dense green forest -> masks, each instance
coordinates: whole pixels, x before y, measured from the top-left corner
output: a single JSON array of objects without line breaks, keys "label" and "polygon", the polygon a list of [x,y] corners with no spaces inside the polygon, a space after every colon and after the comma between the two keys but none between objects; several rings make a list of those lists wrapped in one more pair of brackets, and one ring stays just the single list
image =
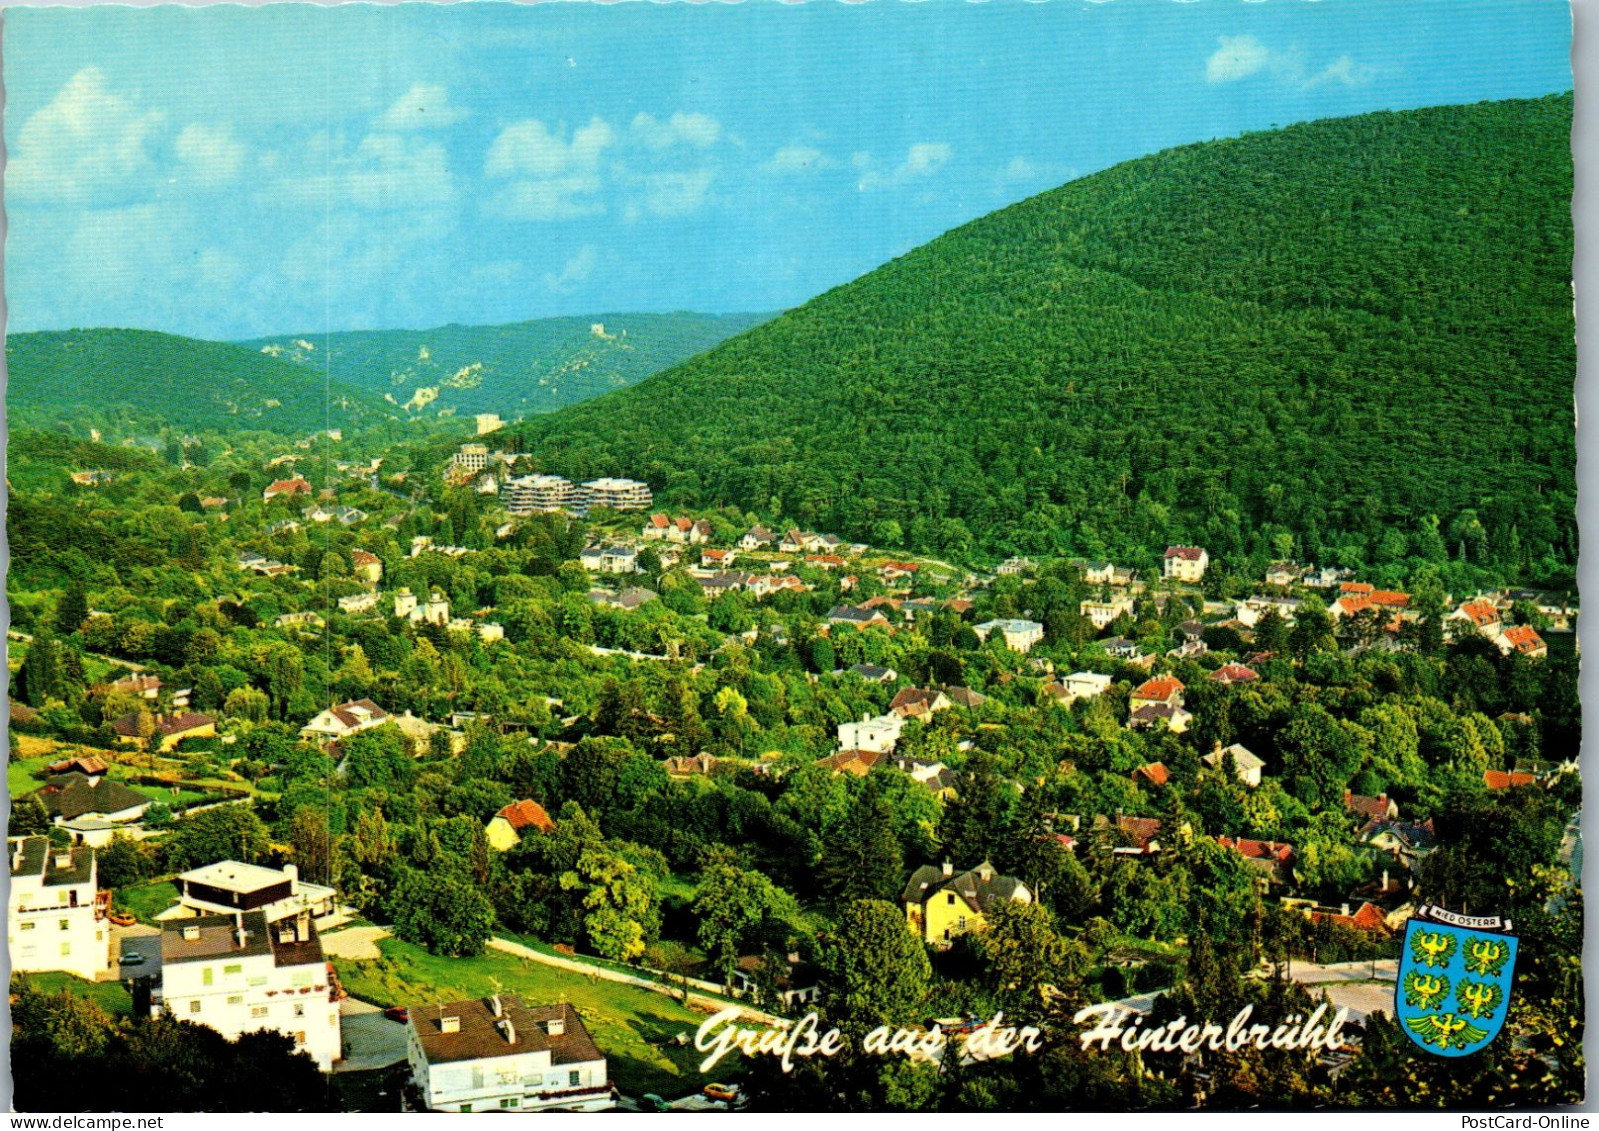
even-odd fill
[{"label": "dense green forest", "polygon": [[664,314],[618,314],[540,319],[495,326],[450,325],[426,330],[361,331],[281,336],[244,343],[292,363],[328,370],[335,379],[420,414],[496,412],[509,418],[550,411],[633,383],[702,352],[768,319],[766,314],[712,315],[677,311]]},{"label": "dense green forest", "polygon": [[50,427],[91,417],[107,425],[149,429],[153,436],[165,427],[227,431],[243,429],[270,430],[292,434],[372,422],[393,411],[383,403],[315,372],[295,367],[239,346],[141,330],[93,329],[8,335],[5,348],[8,367],[7,406],[13,426]]},{"label": "dense green forest", "polygon": [[1074,552],[1146,564],[1168,540],[1204,543],[1214,555],[1281,554],[1359,567],[1463,561],[1501,575],[1566,584],[1575,559],[1570,96],[1366,115],[1184,147],[1118,166],[979,219],[642,385],[522,425],[526,447],[563,475],[624,474],[648,479],[666,505],[731,503],[859,538],[953,555]]}]

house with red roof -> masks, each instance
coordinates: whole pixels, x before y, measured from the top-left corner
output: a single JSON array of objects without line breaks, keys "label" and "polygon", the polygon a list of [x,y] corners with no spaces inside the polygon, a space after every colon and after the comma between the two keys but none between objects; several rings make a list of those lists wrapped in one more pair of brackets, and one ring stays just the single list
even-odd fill
[{"label": "house with red roof", "polygon": [[1252,668],[1236,663],[1229,663],[1218,669],[1207,678],[1211,681],[1228,685],[1254,682],[1259,679],[1259,675]]},{"label": "house with red roof", "polygon": [[1392,821],[1397,819],[1399,814],[1398,804],[1383,793],[1375,797],[1354,794],[1346,789],[1343,795],[1343,802],[1346,812],[1369,821]]},{"label": "house with red roof", "polygon": [[503,806],[488,823],[485,829],[485,837],[490,846],[503,853],[519,843],[523,832],[528,829],[545,834],[553,832],[556,826],[544,808],[530,798]]},{"label": "house with red roof", "polygon": [[1273,888],[1288,885],[1295,879],[1291,865],[1296,851],[1290,843],[1224,836],[1215,837],[1219,847],[1233,851],[1242,856],[1257,873],[1257,881],[1263,893]]},{"label": "house with red roof", "polygon": [[1210,560],[1207,552],[1204,548],[1192,546],[1171,546],[1166,549],[1163,561],[1163,578],[1192,583],[1201,581]]},{"label": "house with red roof", "polygon": [[351,552],[351,571],[358,579],[374,585],[380,581],[383,573],[383,564],[380,558],[375,554],[363,549],[356,549]]},{"label": "house with red roof", "polygon": [[1513,652],[1533,658],[1542,658],[1547,656],[1548,652],[1546,643],[1531,625],[1517,625],[1505,629],[1498,637],[1497,642],[1502,652],[1508,655]]},{"label": "house with red roof", "polygon": [[1129,704],[1130,708],[1135,711],[1140,707],[1158,705],[1177,707],[1183,705],[1183,692],[1186,686],[1174,676],[1159,676],[1147,680],[1131,693]]},{"label": "house with red roof", "polygon": [[1486,770],[1483,776],[1484,785],[1491,791],[1497,791],[1514,788],[1521,788],[1536,784],[1536,777],[1530,773],[1508,771]]},{"label": "house with red roof", "polygon": [[1157,787],[1163,787],[1170,781],[1170,772],[1163,762],[1158,761],[1137,767],[1133,772],[1133,777],[1135,781]]},{"label": "house with red roof", "polygon": [[1500,632],[1501,617],[1499,611],[1490,601],[1479,598],[1462,603],[1450,617],[1451,620],[1465,620],[1480,632],[1491,637],[1495,636]]},{"label": "house with red roof", "polygon": [[270,501],[278,496],[291,497],[297,495],[310,495],[313,490],[312,485],[301,476],[288,479],[275,481],[266,488],[263,493],[263,501]]}]

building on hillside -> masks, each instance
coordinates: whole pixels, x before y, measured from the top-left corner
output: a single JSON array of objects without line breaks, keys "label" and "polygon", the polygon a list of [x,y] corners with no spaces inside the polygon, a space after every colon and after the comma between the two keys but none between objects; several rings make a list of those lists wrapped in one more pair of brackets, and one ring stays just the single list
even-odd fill
[{"label": "building on hillside", "polygon": [[648,508],[652,500],[652,493],[647,484],[629,479],[607,477],[584,482],[578,493],[578,500],[581,505],[591,508],[603,507],[619,511],[642,510]]},{"label": "building on hillside", "polygon": [[425,1109],[440,1112],[532,1111],[554,1109],[597,1111],[615,1107],[615,1092],[604,1055],[597,1049],[576,1009],[569,1004],[528,1007],[515,995],[499,995],[488,998],[408,1007],[407,1048],[412,1083]]},{"label": "building on hillside", "polygon": [[474,415],[476,434],[480,436],[490,434],[504,427],[504,422],[500,415],[495,413],[482,413]]},{"label": "building on hillside", "polygon": [[837,739],[840,750],[863,750],[889,753],[899,739],[905,720],[896,713],[875,717],[864,717],[860,720],[841,724],[837,728]]},{"label": "building on hillside", "polygon": [[886,627],[889,623],[888,619],[880,610],[846,605],[838,605],[829,610],[826,618],[829,624],[852,624],[863,628],[870,625],[881,625]]},{"label": "building on hillside", "polygon": [[366,592],[338,598],[337,604],[341,613],[348,616],[352,616],[372,611],[376,608],[379,601],[379,595],[375,592]]},{"label": "building on hillside", "polygon": [[301,476],[288,479],[275,481],[263,491],[263,501],[268,502],[277,497],[291,497],[297,495],[311,495],[313,490],[312,484]]},{"label": "building on hillside", "polygon": [[1218,740],[1215,750],[1201,759],[1205,764],[1220,770],[1224,766],[1226,757],[1230,755],[1233,759],[1235,775],[1239,781],[1252,788],[1257,787],[1261,784],[1264,761],[1240,744],[1235,743],[1223,749]]},{"label": "building on hillside", "polygon": [[1210,674],[1209,681],[1228,685],[1253,683],[1259,680],[1259,674],[1247,666],[1235,663],[1228,663]]},{"label": "building on hillside", "polygon": [[[763,1003],[789,1012],[811,1004],[819,997],[819,970],[814,965],[802,962],[797,953],[790,953],[782,967],[770,975],[766,974],[767,960],[755,954],[741,957],[732,973],[731,988],[734,995],[741,998],[757,998],[757,1004]],[[773,1000],[763,1000],[761,994],[768,994]]]},{"label": "building on hillside", "polygon": [[[160,752],[171,751],[183,738],[216,736],[217,732],[214,717],[195,712],[182,711],[152,716],[155,726],[151,740],[157,742]],[[138,747],[145,741],[139,732],[139,712],[133,712],[119,718],[111,724],[119,744]]]},{"label": "building on hillside", "polygon": [[506,479],[501,486],[501,501],[512,516],[524,516],[541,513],[549,513],[577,507],[579,499],[578,489],[571,481],[561,476],[545,474]]},{"label": "building on hillside", "polygon": [[1160,705],[1178,707],[1183,706],[1185,685],[1174,676],[1160,676],[1148,680],[1132,691],[1129,698],[1129,707],[1133,712],[1144,706]]},{"label": "building on hillside", "polygon": [[752,551],[764,549],[772,545],[775,537],[772,531],[763,526],[757,525],[744,534],[739,541],[739,548],[746,551]]},{"label": "building on hillside", "polygon": [[370,585],[378,585],[383,573],[383,562],[377,555],[362,549],[356,549],[351,552],[350,566],[352,575],[357,579]]},{"label": "building on hillside", "polygon": [[1506,628],[1498,637],[1496,643],[1504,654],[1516,653],[1533,658],[1544,658],[1548,655],[1547,645],[1535,629],[1529,625],[1517,625]]},{"label": "building on hillside", "polygon": [[486,469],[489,463],[489,452],[486,444],[476,443],[468,443],[462,445],[452,457],[450,463],[451,468],[473,473],[480,472]]},{"label": "building on hillside", "polygon": [[890,705],[889,712],[907,720],[915,718],[927,718],[939,711],[947,709],[953,705],[948,696],[939,689],[904,688],[898,692]]},{"label": "building on hillside", "polygon": [[844,670],[846,674],[853,674],[870,683],[883,684],[892,683],[898,678],[898,674],[894,669],[867,663],[857,663]]},{"label": "building on hillside", "polygon": [[902,895],[908,926],[925,942],[940,948],[949,946],[959,935],[985,930],[987,923],[986,915],[1005,899],[1028,904],[1034,899],[1030,890],[1017,878],[1002,875],[987,861],[968,871],[956,873],[951,863],[946,861],[940,866],[923,866],[913,872]]},{"label": "building on hillside", "polygon": [[1393,821],[1398,819],[1399,808],[1396,802],[1384,793],[1374,797],[1355,794],[1346,789],[1343,795],[1343,805],[1346,812],[1369,821]]},{"label": "building on hillside", "polygon": [[992,633],[997,631],[1010,649],[1024,654],[1043,640],[1044,626],[1039,622],[1017,618],[994,619],[974,626],[974,631],[980,639],[986,641]]},{"label": "building on hillside", "polygon": [[60,824],[88,819],[120,824],[139,820],[151,803],[151,798],[103,774],[89,775],[75,770],[48,778],[45,785],[31,795],[37,797],[55,823]]},{"label": "building on hillside", "polygon": [[48,774],[58,776],[76,772],[88,778],[104,777],[108,772],[109,767],[103,760],[97,757],[80,754],[48,764],[45,769]]},{"label": "building on hillside", "polygon": [[308,916],[313,920],[326,921],[337,912],[336,889],[300,880],[296,865],[284,865],[281,870],[227,859],[181,873],[175,878],[179,889],[179,901],[156,916],[162,921],[218,915],[231,915],[247,911],[260,912],[269,923],[296,916]]},{"label": "building on hillside", "polygon": [[1257,884],[1263,894],[1293,884],[1296,878],[1293,868],[1295,850],[1291,844],[1281,842],[1224,836],[1215,837],[1219,847],[1237,852],[1257,874]]},{"label": "building on hillside", "polygon": [[1099,631],[1107,627],[1121,615],[1131,616],[1134,604],[1130,596],[1118,595],[1107,600],[1087,599],[1080,602],[1079,612]]},{"label": "building on hillside", "polygon": [[368,698],[336,705],[318,714],[301,729],[300,736],[320,743],[348,737],[359,732],[380,726],[390,721],[391,715]]},{"label": "building on hillside", "polygon": [[1207,551],[1201,547],[1187,546],[1173,546],[1166,549],[1163,561],[1163,578],[1190,583],[1197,583],[1201,581],[1210,561]]},{"label": "building on hillside", "polygon": [[490,846],[501,852],[508,851],[520,842],[522,833],[530,828],[537,832],[546,834],[554,831],[555,824],[543,807],[529,798],[503,806],[487,824],[485,831],[485,837]]},{"label": "building on hillside", "polygon": [[96,853],[89,847],[53,848],[45,835],[8,838],[10,873],[7,926],[10,967],[12,973],[62,971],[93,981],[110,968],[110,931],[104,919],[104,909],[98,899]]},{"label": "building on hillside", "polygon": [[259,910],[174,920],[164,923],[161,938],[161,980],[151,1012],[210,1027],[231,1041],[248,1032],[267,1030],[285,1034],[326,1073],[342,1053],[339,1009],[320,939],[308,915],[292,916],[271,924]]}]

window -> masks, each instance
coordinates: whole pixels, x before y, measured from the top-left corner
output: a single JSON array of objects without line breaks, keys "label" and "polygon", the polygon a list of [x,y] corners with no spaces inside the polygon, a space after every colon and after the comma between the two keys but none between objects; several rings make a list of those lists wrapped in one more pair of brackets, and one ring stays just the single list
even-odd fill
[{"label": "window", "polygon": [[189,1013],[196,1014],[201,1012],[201,1002],[196,1000],[197,1001],[191,1001],[189,1007]]},{"label": "window", "polygon": [[30,931],[36,928],[36,922],[25,922],[20,925],[20,930],[25,931]]},{"label": "window", "polygon": [[243,1004],[243,995],[232,995],[227,998],[227,1004],[232,1005],[238,1005]]},{"label": "window", "polygon": [[508,1109],[517,1107],[520,1103],[519,1099],[513,1097],[500,1100],[500,1109]]},{"label": "window", "polygon": [[268,1014],[268,1007],[263,1005],[251,1007],[251,1018],[265,1018]]},{"label": "window", "polygon": [[212,967],[204,967],[202,970],[202,985],[209,986],[213,984],[213,978],[214,972]]},{"label": "window", "polygon": [[471,1113],[473,1109],[471,1103],[459,1105],[459,1112],[464,1113]]},{"label": "window", "polygon": [[305,1014],[305,1006],[301,1003],[295,1003],[293,1014],[296,1017],[303,1017]]},{"label": "window", "polygon": [[297,1045],[302,1045],[306,1043],[306,1034],[302,1031],[294,1032],[294,1040]]},{"label": "window", "polygon": [[295,987],[310,986],[312,976],[310,971],[298,971],[293,974],[292,979],[292,983]]},{"label": "window", "polygon": [[242,973],[242,964],[229,964],[224,966],[223,971],[224,975],[237,975]]},{"label": "window", "polygon": [[61,919],[59,922],[59,930],[65,931],[70,930],[70,919]]},{"label": "window", "polygon": [[579,1084],[581,1079],[581,1072],[577,1070],[572,1070],[569,1074],[569,1084],[575,1086]]},{"label": "window", "polygon": [[952,906],[955,902],[955,897],[953,893],[950,893],[946,895],[947,904]]},{"label": "window", "polygon": [[71,952],[71,944],[64,942],[60,944],[60,954],[63,956],[68,956]]},{"label": "window", "polygon": [[253,976],[248,979],[247,984],[252,987],[256,987],[265,986],[267,982],[266,976],[261,975],[259,976]]},{"label": "window", "polygon": [[958,929],[962,930],[966,930],[966,917],[963,915],[958,918]]}]

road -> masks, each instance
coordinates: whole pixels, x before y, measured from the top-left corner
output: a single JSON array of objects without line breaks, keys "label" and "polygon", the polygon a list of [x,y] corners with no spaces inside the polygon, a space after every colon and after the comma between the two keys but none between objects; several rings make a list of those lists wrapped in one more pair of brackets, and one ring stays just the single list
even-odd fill
[{"label": "road", "polygon": [[[147,670],[145,665],[119,658],[111,657],[89,652],[82,653],[109,664],[125,668],[134,673],[141,673]],[[6,632],[7,638],[30,644],[34,637],[30,634],[9,628]]]},{"label": "road", "polygon": [[343,1058],[335,1063],[333,1071],[339,1073],[375,1070],[391,1066],[407,1059],[407,1025],[389,1019],[378,1006],[351,998],[339,1003]]},{"label": "road", "polygon": [[[1394,1013],[1394,984],[1397,977],[1397,959],[1323,964],[1295,961],[1291,966],[1289,978],[1302,985],[1319,987],[1328,995],[1334,1009],[1349,1008],[1351,1021],[1361,1021],[1372,1012]],[[1147,1014],[1162,991],[1121,998],[1116,1004],[1132,1012]],[[1269,970],[1255,970],[1251,976],[1264,979],[1271,976]]]}]

